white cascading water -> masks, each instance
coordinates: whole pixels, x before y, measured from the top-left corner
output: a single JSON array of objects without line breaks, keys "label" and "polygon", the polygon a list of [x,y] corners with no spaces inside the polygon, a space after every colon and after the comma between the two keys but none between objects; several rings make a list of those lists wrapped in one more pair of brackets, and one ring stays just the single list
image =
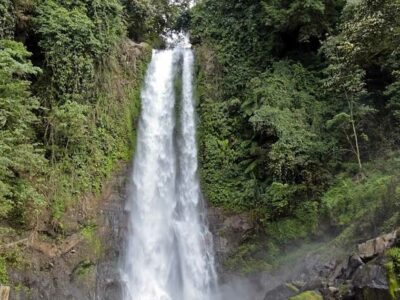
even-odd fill
[{"label": "white cascading water", "polygon": [[[199,182],[197,175],[197,158],[195,116],[193,92],[193,51],[180,47],[172,50],[154,51],[142,92],[142,109],[132,177],[132,186],[129,196],[129,235],[122,270],[122,276],[124,283],[124,300],[207,300],[216,299],[212,295],[216,280],[212,247],[212,237],[206,225]],[[181,84],[181,93],[176,95],[175,83]]]}]

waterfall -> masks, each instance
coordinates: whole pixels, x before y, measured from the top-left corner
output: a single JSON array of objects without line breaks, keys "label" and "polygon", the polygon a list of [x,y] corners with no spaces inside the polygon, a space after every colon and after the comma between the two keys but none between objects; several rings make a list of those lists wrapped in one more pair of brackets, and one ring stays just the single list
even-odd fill
[{"label": "waterfall", "polygon": [[128,202],[129,218],[129,234],[125,251],[121,273],[124,284],[124,300],[207,300],[216,299],[212,295],[216,280],[212,247],[212,238],[205,221],[205,215],[197,171],[196,128],[193,89],[193,51],[187,48],[179,47],[172,50],[153,51],[153,55],[146,77],[141,96],[142,110],[139,124],[137,146],[135,155]]}]

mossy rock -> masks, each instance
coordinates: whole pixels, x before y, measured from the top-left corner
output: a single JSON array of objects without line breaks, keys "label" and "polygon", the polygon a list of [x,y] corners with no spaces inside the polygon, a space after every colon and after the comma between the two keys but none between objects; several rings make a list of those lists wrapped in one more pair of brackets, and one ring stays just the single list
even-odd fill
[{"label": "mossy rock", "polygon": [[395,266],[393,260],[385,265],[387,272],[387,276],[389,289],[389,293],[393,300],[394,299],[398,299],[400,296],[400,291],[399,274],[396,274],[396,271]]},{"label": "mossy rock", "polygon": [[323,298],[321,294],[315,291],[306,291],[296,296],[290,297],[289,300],[323,300]]}]

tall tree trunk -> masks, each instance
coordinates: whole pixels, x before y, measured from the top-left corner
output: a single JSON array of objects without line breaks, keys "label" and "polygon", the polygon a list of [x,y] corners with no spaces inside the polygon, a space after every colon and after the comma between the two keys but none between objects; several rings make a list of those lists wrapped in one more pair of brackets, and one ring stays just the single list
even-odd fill
[{"label": "tall tree trunk", "polygon": [[356,155],[359,167],[360,174],[362,171],[362,164],[361,160],[359,143],[358,139],[358,135],[356,127],[354,118],[353,105],[352,101],[348,100],[348,103],[350,111],[350,121],[352,125],[353,134],[354,134],[355,145]]}]

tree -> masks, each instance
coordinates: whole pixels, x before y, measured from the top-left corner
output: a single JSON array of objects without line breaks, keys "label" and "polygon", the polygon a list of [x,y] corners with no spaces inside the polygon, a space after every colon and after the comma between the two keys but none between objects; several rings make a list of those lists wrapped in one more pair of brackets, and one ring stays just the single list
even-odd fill
[{"label": "tree", "polygon": [[[362,171],[362,161],[360,148],[359,131],[359,125],[369,114],[375,112],[372,108],[362,103],[362,97],[366,95],[366,91],[364,81],[365,72],[356,65],[352,64],[348,57],[348,48],[352,46],[336,38],[330,38],[325,45],[325,52],[331,63],[325,71],[328,78],[324,81],[327,92],[333,101],[338,113],[333,116],[326,124],[329,129],[335,128],[344,133],[352,153],[356,156],[360,174]],[[349,134],[349,126],[351,132]]]},{"label": "tree", "polygon": [[14,17],[14,13],[12,9],[13,5],[12,1],[10,0],[4,0],[0,2],[0,38],[9,38],[13,35],[14,23],[15,22]]},{"label": "tree", "polygon": [[266,24],[275,31],[283,33],[284,32],[291,32],[295,34],[298,42],[305,43],[309,43],[311,39],[322,38],[327,32],[331,32],[340,15],[341,10],[345,3],[343,0],[301,0],[293,1],[271,0],[263,0],[262,2],[264,13],[264,19]]},{"label": "tree", "polygon": [[266,153],[269,172],[268,176],[272,175],[274,179],[283,182],[297,182],[298,173],[308,165],[315,163],[316,152],[323,151],[321,145],[317,141],[318,131],[313,129],[318,128],[318,117],[321,113],[319,101],[315,96],[317,90],[316,77],[300,65],[287,61],[281,61],[273,64],[268,71],[250,81],[246,98],[241,107],[254,129],[259,141],[259,145],[266,150],[260,153]]},{"label": "tree", "polygon": [[[0,217],[7,217],[12,213],[22,217],[26,222],[36,215],[31,213],[43,203],[43,198],[35,175],[42,174],[46,166],[40,146],[33,141],[33,126],[38,119],[33,112],[39,108],[39,103],[37,99],[31,96],[29,89],[30,83],[27,77],[36,75],[40,72],[39,68],[34,67],[28,59],[30,54],[21,43],[9,40],[0,40],[0,151],[1,155],[0,162]],[[30,215],[25,213],[30,210]]]},{"label": "tree", "polygon": [[125,8],[127,25],[128,29],[128,34],[130,38],[136,41],[144,41],[152,43],[156,46],[161,46],[162,41],[161,41],[160,36],[170,30],[179,29],[179,24],[176,23],[183,22],[182,19],[189,6],[190,1],[186,0],[171,1],[167,0],[123,0],[121,1]]},{"label": "tree", "polygon": [[[396,75],[399,69],[398,58],[398,46],[400,42],[400,23],[398,17],[400,10],[400,1],[376,0],[364,0],[352,4],[348,4],[343,15],[344,17],[338,34],[327,39],[322,49],[329,61],[329,65],[325,71],[327,78],[325,82],[326,91],[329,98],[337,103],[331,107],[337,111],[327,123],[328,127],[338,129],[345,137],[351,151],[356,157],[360,173],[362,169],[362,143],[368,141],[367,128],[367,123],[378,122],[383,131],[391,126],[386,117],[379,121],[376,112],[380,111],[381,116],[386,116],[385,109],[396,109],[396,96],[397,92]],[[378,139],[376,132],[373,139]]]}]

